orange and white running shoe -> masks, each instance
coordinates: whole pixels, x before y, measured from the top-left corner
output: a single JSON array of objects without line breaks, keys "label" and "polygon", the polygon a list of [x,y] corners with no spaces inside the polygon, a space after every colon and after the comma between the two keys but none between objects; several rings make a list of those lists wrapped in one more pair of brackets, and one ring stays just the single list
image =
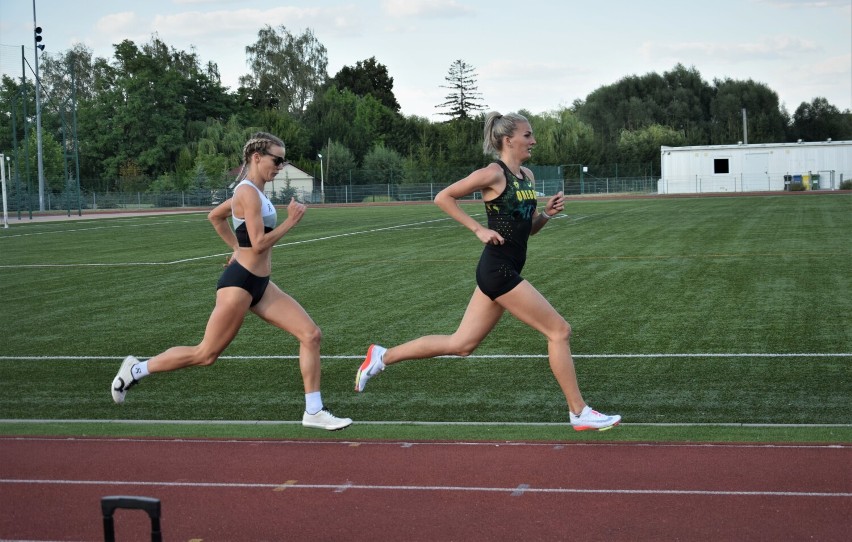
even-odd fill
[{"label": "orange and white running shoe", "polygon": [[387,349],[373,343],[368,349],[365,359],[356,373],[355,384],[355,391],[359,392],[363,391],[369,379],[385,369],[383,361],[383,356]]},{"label": "orange and white running shoe", "polygon": [[621,419],[621,415],[607,415],[596,411],[587,405],[578,416],[571,412],[569,412],[570,423],[576,431],[591,430],[601,431],[610,429],[620,423]]}]

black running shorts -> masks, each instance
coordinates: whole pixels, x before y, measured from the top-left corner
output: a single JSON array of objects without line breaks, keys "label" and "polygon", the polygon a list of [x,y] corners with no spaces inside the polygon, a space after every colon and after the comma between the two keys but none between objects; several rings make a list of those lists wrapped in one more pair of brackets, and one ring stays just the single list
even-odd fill
[{"label": "black running shorts", "polygon": [[226,287],[239,287],[247,291],[252,297],[251,307],[259,303],[270,281],[269,276],[264,277],[260,277],[253,274],[236,261],[233,261],[223,272],[217,284],[217,290]]}]

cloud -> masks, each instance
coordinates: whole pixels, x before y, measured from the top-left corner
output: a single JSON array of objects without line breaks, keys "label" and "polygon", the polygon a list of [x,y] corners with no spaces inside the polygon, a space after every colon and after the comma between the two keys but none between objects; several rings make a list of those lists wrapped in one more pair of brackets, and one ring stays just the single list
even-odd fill
[{"label": "cloud", "polygon": [[527,82],[533,80],[544,81],[562,78],[568,74],[577,75],[578,70],[559,62],[540,62],[505,60],[496,60],[487,64],[480,69],[475,71],[484,79],[499,81],[523,81]]},{"label": "cloud", "polygon": [[152,30],[150,26],[140,19],[140,18],[135,12],[121,12],[107,15],[97,20],[95,24],[99,41],[104,41],[108,43],[115,44],[125,40],[138,41],[147,41],[151,34]]},{"label": "cloud", "polygon": [[475,10],[461,4],[455,0],[383,0],[383,9],[386,14],[392,17],[418,17],[441,18],[470,16],[474,14]]},{"label": "cloud", "polygon": [[823,9],[826,8],[849,8],[849,4],[848,0],[754,0],[757,2],[784,9],[807,8]]},{"label": "cloud", "polygon": [[[216,37],[228,32],[245,32],[254,36],[265,24],[273,27],[284,26],[291,32],[298,33],[307,28],[315,28],[331,29],[340,33],[347,33],[353,30],[358,20],[354,13],[341,13],[340,9],[333,10],[318,8],[277,7],[263,10],[256,9],[223,10],[207,12],[191,11],[155,17],[152,28],[162,35],[201,36],[211,36]],[[354,12],[354,8],[350,8],[349,12]]]},{"label": "cloud", "polygon": [[710,60],[728,63],[740,63],[755,60],[763,60],[784,59],[797,54],[819,52],[821,48],[813,41],[796,37],[783,36],[764,39],[758,42],[730,43],[708,42],[686,42],[667,44],[660,44],[652,42],[646,42],[641,45],[641,53],[647,61],[661,60],[682,62],[684,58],[703,60]]}]

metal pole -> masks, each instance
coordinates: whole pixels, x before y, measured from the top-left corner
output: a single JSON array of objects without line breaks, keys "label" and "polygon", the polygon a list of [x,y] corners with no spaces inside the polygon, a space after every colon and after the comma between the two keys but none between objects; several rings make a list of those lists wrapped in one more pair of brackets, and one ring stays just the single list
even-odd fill
[{"label": "metal pole", "polygon": [[17,217],[20,222],[21,218],[20,187],[20,174],[19,172],[20,156],[18,152],[19,147],[18,144],[16,122],[16,114],[15,93],[11,93],[11,99],[12,109],[11,119],[13,139],[13,151],[15,155],[15,173],[14,177],[15,183],[15,193],[16,199]]},{"label": "metal pole", "polygon": [[72,54],[71,69],[72,93],[72,106],[73,136],[74,153],[75,157],[76,171],[75,177],[76,177],[77,198],[78,208],[78,216],[82,216],[82,202],[80,182],[79,146],[77,126],[76,103],[76,87],[75,66],[76,56]]},{"label": "metal pole", "polygon": [[323,160],[323,156],[322,154],[318,154],[319,162],[320,162],[321,178],[321,203],[324,203],[324,176],[323,163],[322,158]]},{"label": "metal pole", "polygon": [[6,186],[6,173],[5,175],[6,168],[3,167],[3,163],[5,162],[7,157],[6,158],[4,154],[0,154],[0,185],[2,185],[2,198],[3,216],[3,220],[4,228],[9,228],[8,221],[7,197]]},{"label": "metal pole", "polygon": [[32,220],[33,214],[31,176],[29,146],[30,133],[29,122],[27,122],[26,93],[26,77],[24,47],[22,44],[21,48],[22,52],[22,82],[21,86],[22,98],[22,106],[24,125],[24,157],[25,171],[27,183],[27,203],[29,219]]},{"label": "metal pole", "polygon": [[39,44],[36,40],[35,28],[37,28],[36,17],[36,9],[35,0],[33,0],[33,9],[34,25],[33,29],[34,35],[34,42],[35,60],[34,64],[35,72],[36,114],[37,146],[37,158],[39,189],[39,203],[40,211],[45,211],[45,205],[44,198],[45,192],[45,182],[44,177],[43,154],[42,134],[41,125],[41,108],[40,91],[39,68],[38,60],[39,54]]}]

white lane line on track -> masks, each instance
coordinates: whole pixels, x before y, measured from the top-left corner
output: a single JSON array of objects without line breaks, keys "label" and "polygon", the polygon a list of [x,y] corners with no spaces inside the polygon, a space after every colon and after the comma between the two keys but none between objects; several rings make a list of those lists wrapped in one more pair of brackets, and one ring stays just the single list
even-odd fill
[{"label": "white lane line on track", "polygon": [[[174,438],[154,437],[147,438],[131,437],[85,437],[63,436],[48,437],[30,436],[0,436],[0,442],[48,442],[64,444],[76,442],[85,444],[94,442],[101,443],[137,443],[189,445],[217,444],[254,445],[270,445],[274,446],[295,445],[303,446],[309,445],[350,447],[354,445],[366,447],[370,446],[411,448],[428,446],[433,447],[546,447],[558,450],[577,447],[630,448],[697,448],[714,449],[718,448],[733,449],[798,449],[852,452],[852,444],[790,444],[768,443],[726,443],[652,442],[592,442],[586,441],[564,442],[557,445],[551,442],[502,441],[498,442],[480,441],[399,441],[299,440],[237,439]],[[518,422],[507,425],[566,425],[561,423],[551,424],[526,424]],[[417,423],[415,422],[371,422],[375,423]],[[44,420],[51,423],[55,420]]]},{"label": "white lane line on track", "polygon": [[[780,497],[815,497],[848,498],[852,497],[851,492],[763,491],[705,490],[625,489],[555,488],[535,488],[524,484],[514,487],[440,486],[353,484],[348,482],[343,484],[287,484],[286,489],[309,489],[330,490],[336,492],[356,490],[425,491],[442,492],[465,492],[506,493],[512,496],[520,496],[524,494],[601,494],[646,495],[739,496]],[[205,482],[133,481],[25,479],[0,479],[0,485],[26,484],[41,485],[88,485],[99,486],[146,487],[150,486],[205,489],[216,488],[274,489],[282,487],[280,483]]]}]

